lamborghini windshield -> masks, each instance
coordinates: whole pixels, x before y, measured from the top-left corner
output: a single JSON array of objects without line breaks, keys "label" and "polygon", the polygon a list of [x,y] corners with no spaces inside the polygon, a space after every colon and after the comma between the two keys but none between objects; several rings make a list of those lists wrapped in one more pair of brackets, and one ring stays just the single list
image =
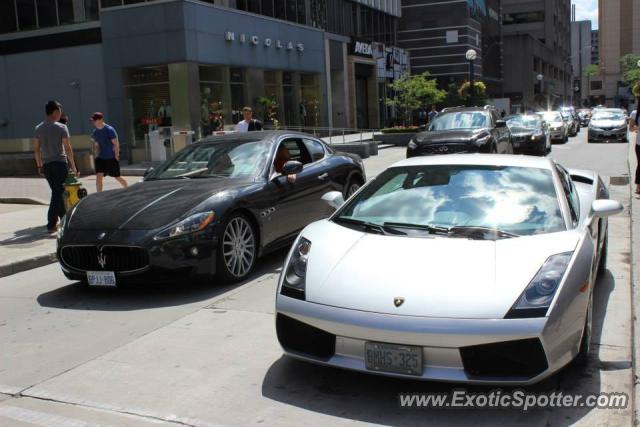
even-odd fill
[{"label": "lamborghini windshield", "polygon": [[563,231],[566,227],[560,208],[551,172],[545,169],[504,166],[448,165],[428,165],[390,168],[377,177],[375,181],[351,199],[333,220],[338,223],[357,223],[389,228],[410,228],[439,231],[460,228],[487,228],[513,236],[541,234]]}]

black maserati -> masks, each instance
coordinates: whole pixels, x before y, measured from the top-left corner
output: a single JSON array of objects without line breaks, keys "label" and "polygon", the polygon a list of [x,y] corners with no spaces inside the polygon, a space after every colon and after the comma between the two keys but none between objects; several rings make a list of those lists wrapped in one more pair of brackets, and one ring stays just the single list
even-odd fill
[{"label": "black maserati", "polygon": [[93,194],[83,199],[64,217],[59,234],[57,254],[64,274],[70,279],[94,285],[114,286],[122,282],[144,280],[171,280],[192,276],[217,276],[220,281],[232,282],[245,279],[261,255],[290,244],[301,229],[309,223],[330,215],[330,208],[321,198],[327,191],[340,190],[348,197],[366,181],[362,160],[356,155],[337,152],[320,140],[307,134],[278,131],[264,131],[211,137],[190,145],[154,170],[148,171],[143,181],[124,189]]}]

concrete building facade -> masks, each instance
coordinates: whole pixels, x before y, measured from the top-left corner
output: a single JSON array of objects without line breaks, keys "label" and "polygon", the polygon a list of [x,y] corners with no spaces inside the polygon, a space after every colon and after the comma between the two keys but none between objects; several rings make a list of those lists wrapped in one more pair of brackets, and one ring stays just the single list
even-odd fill
[{"label": "concrete building facade", "polygon": [[591,63],[592,59],[592,24],[590,20],[582,21],[571,21],[571,62],[573,74],[574,100],[574,106],[579,107],[588,103],[589,92],[588,89],[588,78],[585,73],[587,68]]},{"label": "concrete building facade", "polygon": [[637,28],[640,21],[640,0],[599,0],[599,59],[600,75],[593,79],[592,85],[595,85],[594,95],[597,95],[600,102],[610,106],[628,106],[630,98],[630,91],[621,81],[621,75],[620,58],[628,53],[640,54],[640,33]]},{"label": "concrete building facade", "polygon": [[[502,8],[503,12],[502,29],[504,40],[504,87],[505,95],[511,99],[513,110],[543,108],[571,103],[573,96],[572,70],[570,61],[571,51],[571,9],[570,0],[502,0]],[[542,76],[542,81],[538,80],[538,76]]]}]

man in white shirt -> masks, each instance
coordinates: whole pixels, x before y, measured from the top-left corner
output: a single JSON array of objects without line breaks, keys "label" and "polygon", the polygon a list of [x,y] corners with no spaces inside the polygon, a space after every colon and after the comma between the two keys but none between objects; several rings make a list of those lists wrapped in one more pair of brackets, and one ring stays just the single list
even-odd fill
[{"label": "man in white shirt", "polygon": [[[636,172],[635,177],[636,190],[635,191],[636,195],[640,195],[640,118],[637,109],[630,114],[629,120],[629,132],[636,132],[635,143],[635,150],[637,162]],[[639,101],[638,105],[640,106],[640,98],[637,100]]]},{"label": "man in white shirt", "polygon": [[262,123],[257,120],[252,118],[252,111],[251,107],[245,106],[242,110],[243,116],[243,120],[236,124],[235,129],[237,132],[241,132],[258,131],[263,129]]}]

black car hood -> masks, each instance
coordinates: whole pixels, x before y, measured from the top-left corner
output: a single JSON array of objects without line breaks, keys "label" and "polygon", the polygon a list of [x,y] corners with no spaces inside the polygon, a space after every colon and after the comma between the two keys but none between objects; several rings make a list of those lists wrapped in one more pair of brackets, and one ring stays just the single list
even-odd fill
[{"label": "black car hood", "polygon": [[514,127],[510,129],[511,134],[515,137],[522,136],[527,136],[536,133],[536,129],[524,128],[518,127]]},{"label": "black car hood", "polygon": [[415,142],[422,145],[431,144],[458,143],[467,143],[477,138],[482,137],[488,134],[488,131],[481,129],[476,129],[472,130],[457,130],[435,131],[428,131],[417,134],[414,138]]},{"label": "black car hood", "polygon": [[72,214],[69,221],[69,227],[76,230],[151,230],[167,225],[186,214],[195,207],[212,196],[224,190],[236,189],[252,184],[253,181],[225,178],[209,178],[205,179],[190,179],[148,181],[135,184],[126,189],[108,191],[92,194],[81,201],[77,208]]}]

